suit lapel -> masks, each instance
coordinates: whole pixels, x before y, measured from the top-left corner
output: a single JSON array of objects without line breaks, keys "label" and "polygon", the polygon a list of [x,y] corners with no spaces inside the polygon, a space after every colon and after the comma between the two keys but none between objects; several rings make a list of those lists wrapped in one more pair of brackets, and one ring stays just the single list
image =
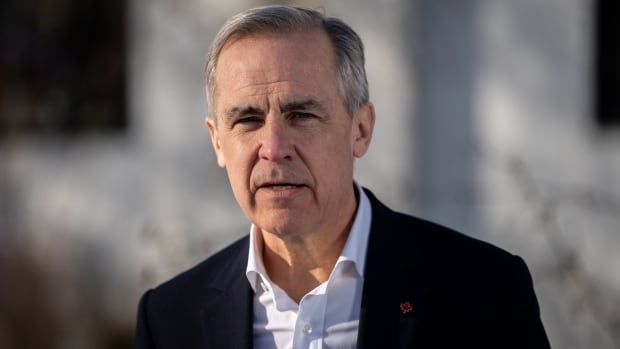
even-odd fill
[{"label": "suit lapel", "polygon": [[247,263],[247,254],[248,244],[244,243],[229,264],[222,266],[220,274],[214,280],[206,295],[206,300],[201,312],[204,325],[205,348],[252,348],[253,301],[253,293],[245,274],[245,270]]},{"label": "suit lapel", "polygon": [[[377,200],[372,193],[366,190],[372,206],[372,220],[365,266],[364,280],[358,339],[358,348],[375,348],[379,347],[400,348],[414,348],[416,332],[428,298],[427,284],[423,282],[423,252],[418,244],[413,243],[416,227],[406,226],[400,215],[392,211]],[[406,231],[407,239],[402,239],[402,231]]]}]

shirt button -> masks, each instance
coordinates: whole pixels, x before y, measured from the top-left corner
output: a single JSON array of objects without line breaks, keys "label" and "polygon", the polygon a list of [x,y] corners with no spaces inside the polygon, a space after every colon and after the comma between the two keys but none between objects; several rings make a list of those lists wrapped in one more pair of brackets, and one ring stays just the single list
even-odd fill
[{"label": "shirt button", "polygon": [[304,335],[308,335],[311,334],[312,330],[312,326],[309,324],[305,324],[302,328],[302,332]]}]

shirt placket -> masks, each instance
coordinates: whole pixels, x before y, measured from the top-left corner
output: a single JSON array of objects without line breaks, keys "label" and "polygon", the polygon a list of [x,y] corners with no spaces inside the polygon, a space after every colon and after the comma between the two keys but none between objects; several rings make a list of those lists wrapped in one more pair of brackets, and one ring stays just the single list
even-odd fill
[{"label": "shirt placket", "polygon": [[321,349],[323,345],[324,318],[326,303],[325,284],[303,297],[299,304],[299,308],[293,336],[293,348],[296,349]]}]

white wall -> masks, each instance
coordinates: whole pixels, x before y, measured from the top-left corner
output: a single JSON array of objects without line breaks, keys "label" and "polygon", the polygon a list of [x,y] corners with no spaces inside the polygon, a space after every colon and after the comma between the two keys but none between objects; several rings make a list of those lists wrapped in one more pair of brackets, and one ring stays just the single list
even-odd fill
[{"label": "white wall", "polygon": [[418,150],[421,166],[420,184],[428,194],[416,197],[424,215],[492,242],[524,257],[533,274],[545,324],[554,348],[617,348],[620,342],[617,331],[620,309],[620,234],[620,130],[601,130],[596,127],[591,110],[592,3],[588,1],[566,0],[525,1],[481,0],[464,2],[419,0],[417,15],[422,27],[417,36],[418,74],[418,106],[422,137]]}]

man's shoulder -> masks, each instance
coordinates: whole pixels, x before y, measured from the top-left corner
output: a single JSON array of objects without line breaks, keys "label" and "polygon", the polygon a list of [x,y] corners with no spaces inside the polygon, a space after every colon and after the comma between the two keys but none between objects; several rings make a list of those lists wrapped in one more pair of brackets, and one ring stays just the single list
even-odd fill
[{"label": "man's shoulder", "polygon": [[141,297],[138,314],[139,318],[138,327],[139,339],[138,343],[143,343],[135,347],[147,347],[145,343],[152,341],[163,347],[194,347],[205,340],[204,332],[207,327],[210,334],[216,336],[218,330],[212,326],[205,325],[212,321],[214,316],[222,316],[222,308],[229,309],[237,313],[242,313],[250,307],[245,307],[246,297],[251,289],[246,279],[244,288],[244,273],[249,239],[245,237],[233,243],[195,266],[154,288],[149,290]]},{"label": "man's shoulder", "polygon": [[[387,284],[408,284],[412,287],[416,284],[423,284],[432,289],[434,294],[441,295],[447,290],[459,289],[459,297],[486,298],[491,303],[492,294],[505,294],[507,288],[514,284],[514,280],[522,280],[524,284],[531,283],[528,268],[521,258],[495,245],[464,234],[448,227],[406,214],[394,211],[384,206],[373,205],[373,222],[367,256],[367,271]],[[402,275],[407,275],[410,280],[402,281]]]},{"label": "man's shoulder", "polygon": [[[533,288],[532,278],[526,265],[522,259],[496,246],[438,224],[391,210],[370,194],[373,211],[366,266],[364,296],[362,301],[367,313],[379,314],[368,317],[367,328],[378,328],[380,333],[390,333],[397,323],[403,323],[404,317],[390,323],[389,318],[396,302],[406,299],[412,302],[415,315],[411,318],[424,319],[426,332],[418,334],[416,342],[438,347],[454,347],[456,343],[464,343],[468,347],[480,346],[499,347],[524,347],[549,348],[540,318],[539,309]],[[366,334],[367,342],[377,346],[385,339]],[[451,333],[442,337],[442,333]]]},{"label": "man's shoulder", "polygon": [[373,210],[373,229],[371,242],[389,246],[392,253],[405,257],[409,256],[414,252],[422,256],[427,261],[434,261],[448,264],[452,263],[461,265],[487,263],[491,261],[501,263],[511,263],[516,259],[514,255],[499,247],[469,235],[464,234],[446,226],[404,213],[395,211],[386,206],[370,193],[369,197],[371,201]]},{"label": "man's shoulder", "polygon": [[403,229],[396,232],[397,238],[414,243],[419,244],[428,251],[432,251],[435,256],[443,258],[460,259],[467,256],[469,260],[476,260],[481,258],[504,259],[511,259],[515,256],[511,253],[493,244],[474,237],[437,223],[403,213],[395,212],[410,229]]}]

